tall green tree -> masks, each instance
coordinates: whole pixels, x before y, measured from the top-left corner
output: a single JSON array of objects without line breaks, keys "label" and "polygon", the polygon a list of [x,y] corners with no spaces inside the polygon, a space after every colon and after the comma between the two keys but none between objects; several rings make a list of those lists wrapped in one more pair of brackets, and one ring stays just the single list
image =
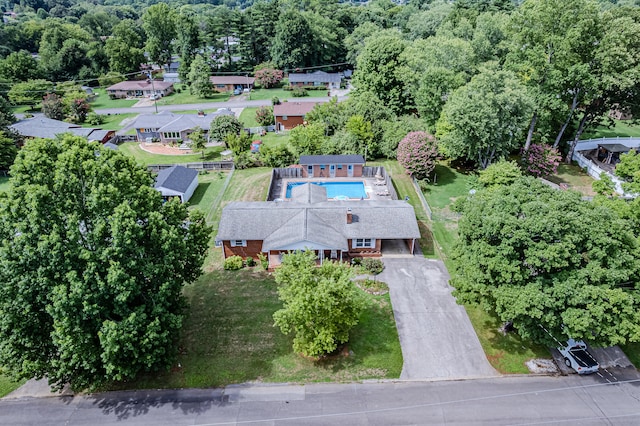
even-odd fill
[{"label": "tall green tree", "polygon": [[32,140],[21,150],[11,170],[11,190],[0,202],[0,232],[3,242],[0,248],[2,287],[0,294],[0,363],[17,378],[46,378],[56,390],[67,383],[77,390],[99,386],[106,382],[131,379],[140,373],[158,371],[169,367],[176,352],[176,342],[184,315],[183,284],[194,281],[200,274],[210,232],[200,211],[190,211],[176,200],[164,204],[148,172],[129,157],[78,137],[67,135],[57,140]]},{"label": "tall green tree", "polygon": [[7,95],[10,101],[15,105],[28,105],[32,107],[40,103],[45,95],[46,94],[53,91],[54,86],[52,82],[45,80],[39,79],[37,80],[32,80],[13,84]]},{"label": "tall green tree", "polygon": [[191,64],[191,67],[186,80],[189,84],[191,94],[201,98],[211,97],[213,94],[213,85],[210,79],[211,75],[211,69],[202,55],[198,54]]},{"label": "tall green tree", "polygon": [[270,50],[271,42],[275,34],[275,26],[278,21],[279,13],[279,1],[257,0],[242,14],[240,29],[240,34],[239,52],[248,66],[256,65],[262,63],[267,62],[271,59]]},{"label": "tall green tree", "polygon": [[0,129],[0,170],[6,173],[9,169],[13,163],[18,153],[18,149],[16,144],[16,140],[4,131]]},{"label": "tall green tree", "polygon": [[353,97],[358,97],[363,93],[370,92],[380,99],[390,109],[398,115],[413,104],[411,93],[405,93],[404,88],[402,70],[405,64],[405,59],[402,54],[406,47],[406,42],[401,38],[400,34],[393,31],[386,31],[366,39],[364,48],[357,59],[357,68],[352,80],[356,90]]},{"label": "tall green tree", "polygon": [[200,151],[203,159],[204,159],[204,153],[206,146],[207,141],[205,137],[204,131],[200,127],[196,127],[193,132],[188,136],[191,142],[191,146],[192,150],[196,151]]},{"label": "tall green tree", "polygon": [[486,309],[493,311],[504,321],[512,321],[521,337],[552,346],[557,344],[546,331],[559,340],[568,338],[585,339],[595,346],[610,346],[640,340],[640,313],[638,296],[633,287],[637,285],[639,268],[637,240],[630,230],[629,223],[607,208],[582,200],[579,192],[555,190],[532,178],[523,178],[510,185],[480,191],[463,201],[458,231],[460,239],[453,255],[455,267],[452,282],[458,303],[478,303]]},{"label": "tall green tree", "polygon": [[187,80],[187,74],[190,72],[192,63],[196,57],[198,51],[202,46],[202,39],[199,28],[193,12],[183,11],[176,15],[176,23],[177,37],[176,41],[177,49],[180,59],[179,73],[182,81]]},{"label": "tall green tree", "polygon": [[313,37],[310,25],[305,16],[298,11],[293,10],[289,10],[281,14],[275,27],[275,33],[270,50],[272,60],[280,68],[294,69],[298,67],[304,67],[314,65],[313,50]]},{"label": "tall green tree", "polygon": [[227,135],[232,134],[239,134],[244,126],[234,115],[220,115],[211,122],[209,133],[210,140],[222,142],[225,141]]},{"label": "tall green tree", "polygon": [[520,146],[532,108],[532,103],[525,88],[511,73],[503,71],[484,71],[472,78],[470,82],[453,92],[443,109],[442,114],[436,126],[438,139],[445,154],[453,158],[459,158],[474,162],[483,169],[496,160],[506,156],[512,151]]},{"label": "tall green tree", "polygon": [[142,17],[142,21],[143,27],[147,36],[146,45],[146,49],[152,62],[160,66],[170,63],[173,50],[172,43],[176,36],[175,12],[165,3],[159,3],[148,7]]},{"label": "tall green tree", "polygon": [[325,261],[319,268],[315,265],[316,257],[314,252],[310,250],[285,255],[281,266],[276,270],[275,277],[278,284],[278,294],[284,306],[274,314],[275,325],[285,334],[294,334],[293,347],[296,352],[315,357],[333,352],[339,345],[348,341],[350,331],[359,321],[360,316],[367,306],[367,301],[362,291],[357,288],[351,278],[352,272],[348,264]]},{"label": "tall green tree", "polygon": [[124,20],[113,28],[113,35],[105,41],[105,52],[108,58],[110,71],[125,74],[140,70],[140,65],[145,62],[142,38],[138,31],[135,30],[137,24],[132,20]]},{"label": "tall green tree", "polygon": [[293,151],[298,155],[316,155],[321,153],[320,150],[325,138],[325,126],[321,123],[310,123],[310,124],[293,128],[290,132],[290,140],[289,144]]},{"label": "tall green tree", "polygon": [[4,78],[12,82],[25,81],[39,78],[41,74],[37,61],[33,58],[29,52],[25,51],[21,51],[17,52],[13,52],[4,59],[0,61],[0,78]]}]

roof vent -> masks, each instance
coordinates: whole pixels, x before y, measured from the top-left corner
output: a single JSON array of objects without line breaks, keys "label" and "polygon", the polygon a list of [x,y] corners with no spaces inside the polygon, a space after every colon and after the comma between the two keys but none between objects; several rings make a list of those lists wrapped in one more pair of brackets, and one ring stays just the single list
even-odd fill
[{"label": "roof vent", "polygon": [[348,208],[346,218],[347,224],[351,224],[353,221],[353,217],[351,208]]}]

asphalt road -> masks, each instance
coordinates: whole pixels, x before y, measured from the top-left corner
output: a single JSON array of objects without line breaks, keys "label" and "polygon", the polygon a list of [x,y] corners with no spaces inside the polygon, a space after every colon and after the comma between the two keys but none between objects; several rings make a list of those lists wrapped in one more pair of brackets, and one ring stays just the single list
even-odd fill
[{"label": "asphalt road", "polygon": [[423,379],[442,378],[453,379],[497,376],[497,372],[489,363],[464,308],[456,303],[455,298],[451,295],[452,287],[448,284],[449,276],[443,263],[439,261],[426,259],[420,256],[405,258],[384,258],[385,268],[378,278],[389,285],[392,304],[404,360],[401,379]]},{"label": "asphalt road", "polygon": [[338,384],[251,386],[231,386],[224,389],[197,390],[121,392],[72,397],[0,399],[0,424],[7,425],[213,425],[321,425],[332,424],[355,425],[413,425],[418,424],[461,425],[476,424],[509,425],[560,424],[601,425],[631,425],[640,423],[640,379],[616,384],[600,383],[595,376],[583,377],[574,375],[553,377],[534,376],[526,377],[505,377],[460,381]]},{"label": "asphalt road", "polygon": [[[203,109],[230,108],[234,108],[257,107],[267,105],[271,106],[271,100],[236,100],[238,101],[214,102],[207,102],[192,104],[168,105],[158,105],[158,111],[182,111]],[[151,113],[155,112],[155,106],[151,106],[137,107],[115,108],[96,109],[95,112],[101,114],[147,113]],[[288,100],[288,102],[327,102],[333,98],[328,97],[324,98],[297,98]],[[340,102],[346,98],[343,96],[338,98]]]}]

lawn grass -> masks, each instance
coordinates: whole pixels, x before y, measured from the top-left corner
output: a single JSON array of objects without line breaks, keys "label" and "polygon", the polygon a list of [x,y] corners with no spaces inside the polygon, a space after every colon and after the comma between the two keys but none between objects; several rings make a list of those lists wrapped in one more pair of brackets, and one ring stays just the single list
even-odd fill
[{"label": "lawn grass", "polygon": [[9,188],[9,177],[3,176],[1,177],[0,178],[0,192],[6,192]]},{"label": "lawn grass", "polygon": [[206,273],[195,283],[185,287],[184,294],[190,306],[189,315],[184,324],[177,363],[167,372],[141,377],[133,382],[116,384],[113,388],[120,389],[207,387],[217,387],[250,381],[300,383],[330,381],[351,381],[367,379],[398,378],[402,367],[402,356],[388,296],[367,296],[372,301],[371,308],[361,317],[361,323],[352,330],[350,341],[344,353],[353,352],[347,356],[337,355],[320,361],[303,357],[293,352],[291,337],[283,335],[273,324],[272,314],[281,307],[273,277],[257,268],[246,268],[239,271],[216,270]]},{"label": "lawn grass", "polygon": [[624,345],[620,345],[620,346],[624,353],[629,359],[636,368],[640,368],[640,341],[635,343],[628,343]]},{"label": "lawn grass", "polygon": [[548,177],[548,180],[557,184],[565,183],[569,188],[580,192],[586,196],[592,196],[596,195],[592,188],[592,184],[595,180],[585,172],[576,164],[562,164],[558,166],[558,170],[556,175]]},{"label": "lawn grass", "polygon": [[209,147],[205,149],[204,161],[200,152],[191,154],[173,155],[154,154],[143,150],[140,146],[138,142],[127,142],[119,145],[119,150],[127,155],[134,157],[138,163],[146,166],[152,164],[178,164],[191,162],[210,161],[220,161],[221,157],[220,153],[224,150],[224,146]]},{"label": "lawn grass", "polygon": [[212,217],[214,211],[217,206],[216,201],[230,172],[224,171],[210,171],[205,174],[201,173],[198,177],[198,186],[189,201],[189,209],[200,209],[205,215],[205,217]]},{"label": "lawn grass", "polygon": [[245,107],[240,115],[239,120],[243,123],[246,128],[256,127],[260,126],[255,118],[256,112],[259,109],[256,107]]},{"label": "lawn grass", "polygon": [[465,308],[473,325],[482,346],[489,361],[494,368],[501,373],[506,374],[526,374],[530,372],[524,362],[534,358],[550,358],[549,350],[545,347],[541,345],[532,344],[531,342],[523,342],[519,335],[515,332],[511,332],[504,335],[499,331],[502,323],[497,317],[486,312],[478,306],[472,306],[466,305]]},{"label": "lawn grass", "polygon": [[137,113],[127,113],[125,114],[101,114],[104,118],[104,122],[99,125],[93,125],[89,123],[83,123],[82,126],[92,128],[98,128],[106,130],[119,130],[125,125],[122,122],[137,116]]},{"label": "lawn grass", "polygon": [[620,136],[621,137],[640,137],[640,124],[635,124],[627,120],[614,120],[614,127],[608,128],[605,126],[600,126],[586,132],[582,135],[581,140],[607,137],[608,138]]},{"label": "lawn grass", "polygon": [[190,94],[188,90],[181,90],[180,93],[175,92],[167,96],[163,97],[155,103],[159,106],[167,105],[190,104],[198,104],[212,102],[224,102],[228,100],[230,96],[229,93],[221,93],[215,92],[211,97],[207,98],[201,98]]},{"label": "lawn grass", "polygon": [[91,103],[91,107],[94,109],[117,108],[123,108],[130,107],[138,102],[138,99],[110,99],[105,89],[94,89],[95,97]]},{"label": "lawn grass", "polygon": [[17,389],[24,384],[27,380],[22,380],[17,382],[13,380],[7,376],[0,374],[0,398],[5,396]]}]

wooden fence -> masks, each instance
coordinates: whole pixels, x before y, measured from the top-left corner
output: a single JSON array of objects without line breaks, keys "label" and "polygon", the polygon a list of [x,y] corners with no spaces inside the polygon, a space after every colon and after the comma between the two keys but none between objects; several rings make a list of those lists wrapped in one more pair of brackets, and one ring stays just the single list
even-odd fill
[{"label": "wooden fence", "polygon": [[164,164],[148,165],[147,168],[152,172],[156,173],[161,170],[169,168],[178,165],[183,166],[187,168],[199,170],[233,170],[234,166],[233,161],[221,161],[219,162],[196,162],[177,164]]},{"label": "wooden fence", "polygon": [[268,194],[267,201],[272,201],[281,197],[283,187],[282,184],[282,179],[301,178],[302,176],[302,169],[298,168],[274,168],[272,171],[270,181]]}]

